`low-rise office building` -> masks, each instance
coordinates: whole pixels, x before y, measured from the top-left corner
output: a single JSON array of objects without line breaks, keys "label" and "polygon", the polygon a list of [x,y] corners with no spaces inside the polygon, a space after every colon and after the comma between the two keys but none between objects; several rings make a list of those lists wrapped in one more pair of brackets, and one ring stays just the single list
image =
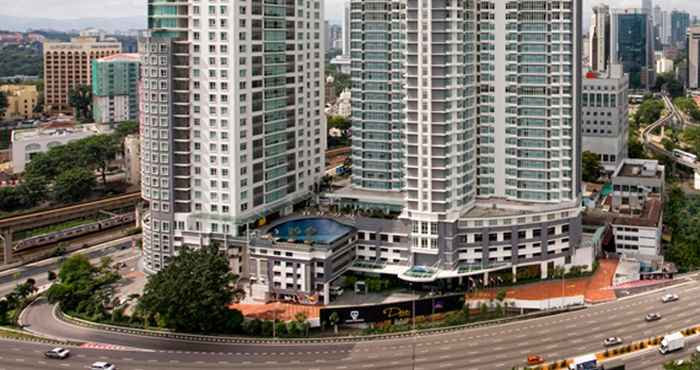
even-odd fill
[{"label": "low-rise office building", "polygon": [[627,157],[628,147],[628,90],[629,86],[628,75],[623,73],[621,65],[612,65],[609,71],[603,72],[588,72],[583,79],[582,104],[582,126],[583,150],[597,154],[603,166],[608,173],[615,170],[623,159]]},{"label": "low-rise office building", "polygon": [[616,253],[626,255],[658,256],[660,252],[663,221],[663,200],[665,168],[654,160],[644,160],[626,159],[618,167],[612,177],[613,191],[609,199],[610,211],[612,215],[611,225],[615,241]]},{"label": "low-rise office building", "polygon": [[34,112],[38,101],[38,92],[35,85],[2,85],[0,88],[0,92],[2,92],[6,95],[7,101],[7,105],[5,110],[0,112],[0,121],[22,119],[29,119],[37,116],[38,114]]},{"label": "low-rise office building", "polygon": [[26,166],[36,154],[46,152],[53,146],[62,145],[77,140],[100,134],[107,134],[112,131],[106,126],[93,124],[75,125],[72,121],[66,120],[56,120],[38,128],[18,130],[14,130],[11,137],[11,156],[12,166],[14,173],[21,173],[25,171]]}]

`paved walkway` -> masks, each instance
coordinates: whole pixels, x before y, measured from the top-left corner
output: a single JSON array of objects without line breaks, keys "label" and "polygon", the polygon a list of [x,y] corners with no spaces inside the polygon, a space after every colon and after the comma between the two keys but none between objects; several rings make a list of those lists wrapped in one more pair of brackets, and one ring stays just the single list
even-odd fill
[{"label": "paved walkway", "polygon": [[[612,288],[612,281],[617,264],[617,260],[599,260],[599,268],[593,276],[582,278],[536,282],[519,286],[507,287],[507,292],[506,297],[511,299],[530,300],[540,300],[558,298],[564,296],[569,297],[583,295],[587,303],[599,303],[615,299],[615,294]],[[470,299],[494,299],[497,292],[502,288],[495,288],[466,295]]]},{"label": "paved walkway", "polygon": [[320,310],[321,306],[317,306],[294,304],[275,302],[271,303],[261,304],[236,304],[229,306],[240,311],[245,317],[272,320],[293,320],[295,315],[300,312],[306,313],[308,319],[320,318]]}]

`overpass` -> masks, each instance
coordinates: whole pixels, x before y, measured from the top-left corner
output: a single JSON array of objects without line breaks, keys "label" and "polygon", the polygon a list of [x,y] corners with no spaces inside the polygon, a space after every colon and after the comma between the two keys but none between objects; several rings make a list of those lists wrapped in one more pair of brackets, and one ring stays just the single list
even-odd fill
[{"label": "overpass", "polygon": [[697,162],[693,163],[690,163],[677,157],[670,151],[656,144],[650,139],[651,133],[657,128],[666,126],[673,122],[680,122],[683,127],[685,127],[685,121],[683,116],[672,103],[668,96],[664,95],[662,98],[666,107],[670,113],[643,129],[642,134],[642,138],[645,148],[654,153],[669,158],[678,164],[695,170],[700,169],[700,167]]},{"label": "overpass", "polygon": [[141,200],[141,196],[140,192],[133,192],[127,194],[86,202],[68,206],[27,213],[0,219],[0,238],[3,242],[2,264],[8,264],[12,262],[13,257],[12,248],[14,232],[50,225],[69,220],[92,215],[102,210],[108,210],[126,207],[135,205]]}]

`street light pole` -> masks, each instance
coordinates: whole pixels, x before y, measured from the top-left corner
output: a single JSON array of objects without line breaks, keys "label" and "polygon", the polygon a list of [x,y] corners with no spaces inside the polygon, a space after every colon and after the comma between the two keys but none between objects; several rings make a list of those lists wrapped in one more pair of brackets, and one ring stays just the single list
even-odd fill
[{"label": "street light pole", "polygon": [[412,297],[412,334],[413,339],[412,344],[412,370],[415,370],[416,340],[416,322],[415,301],[416,303],[415,291],[413,288],[413,283],[411,283]]}]

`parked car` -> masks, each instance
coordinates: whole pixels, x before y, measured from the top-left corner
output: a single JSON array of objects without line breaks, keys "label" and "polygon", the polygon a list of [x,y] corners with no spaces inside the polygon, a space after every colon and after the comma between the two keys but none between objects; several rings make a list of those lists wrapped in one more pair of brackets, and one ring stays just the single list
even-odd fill
[{"label": "parked car", "polygon": [[116,370],[116,368],[113,364],[105,362],[99,361],[101,362],[96,362],[91,365],[90,369],[93,370]]},{"label": "parked car", "polygon": [[608,347],[609,346],[613,346],[618,345],[622,343],[622,338],[618,337],[609,337],[604,340],[604,346]]},{"label": "parked car", "polygon": [[661,299],[663,303],[666,303],[675,301],[679,300],[679,296],[676,294],[666,294]]},{"label": "parked car", "polygon": [[536,365],[544,363],[544,359],[542,356],[536,355],[528,355],[527,360],[527,364],[530,365]]},{"label": "parked car", "polygon": [[337,286],[333,286],[330,288],[330,292],[331,296],[336,297],[340,296],[344,293],[344,289],[341,287]]},{"label": "parked car", "polygon": [[649,322],[654,321],[661,319],[661,315],[658,313],[650,313],[645,316],[645,321]]},{"label": "parked car", "polygon": [[58,359],[65,359],[69,357],[70,353],[70,351],[66,349],[58,347],[59,348],[54,348],[44,353],[45,358]]}]

